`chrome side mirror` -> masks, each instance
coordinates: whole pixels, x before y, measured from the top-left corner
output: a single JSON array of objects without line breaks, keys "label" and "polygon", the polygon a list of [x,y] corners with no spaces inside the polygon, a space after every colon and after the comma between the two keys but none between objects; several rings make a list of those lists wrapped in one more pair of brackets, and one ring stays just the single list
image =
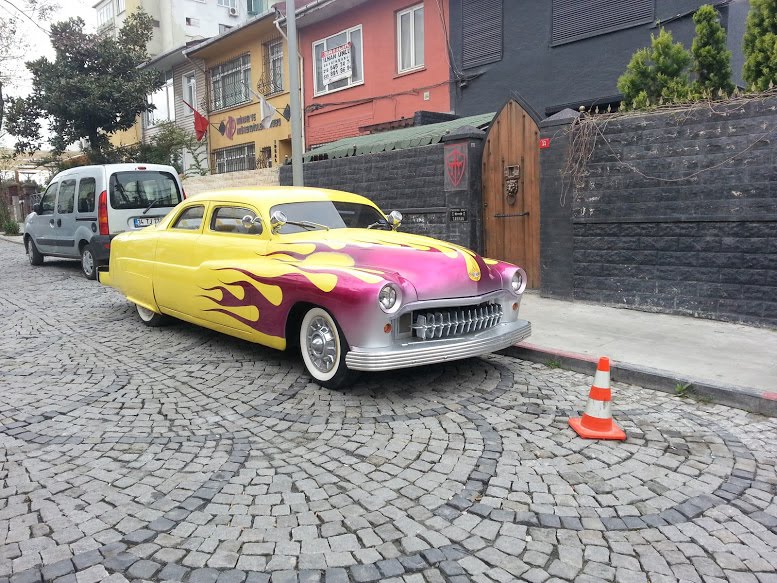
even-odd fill
[{"label": "chrome side mirror", "polygon": [[272,233],[277,233],[287,222],[287,217],[283,211],[277,210],[272,213],[270,220],[270,224]]},{"label": "chrome side mirror", "polygon": [[394,231],[398,230],[398,229],[401,224],[403,218],[401,213],[395,209],[389,214],[387,218],[389,224]]}]

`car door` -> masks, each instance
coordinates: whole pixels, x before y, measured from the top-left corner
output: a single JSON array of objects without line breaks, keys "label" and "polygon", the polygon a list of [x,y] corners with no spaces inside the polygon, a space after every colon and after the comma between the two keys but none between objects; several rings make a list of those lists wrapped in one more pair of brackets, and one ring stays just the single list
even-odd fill
[{"label": "car door", "polygon": [[58,254],[74,257],[79,257],[78,250],[76,246],[75,235],[76,224],[75,217],[75,203],[76,187],[77,179],[73,177],[61,181],[59,188],[57,197],[56,210],[53,219],[56,225],[53,236]]},{"label": "car door", "polygon": [[55,244],[54,231],[56,227],[56,222],[54,218],[56,201],[59,184],[58,182],[52,182],[47,188],[43,195],[39,204],[39,210],[34,216],[30,217],[26,225],[26,231],[32,238],[39,251],[44,254],[48,254],[55,253],[57,248]]},{"label": "car door", "polygon": [[[236,270],[244,269],[265,252],[269,241],[269,235],[261,221],[255,218],[259,216],[256,208],[243,204],[214,202],[199,240],[197,254],[201,266],[197,277],[199,289],[197,303],[198,317],[219,325],[244,330],[259,318],[258,311],[272,310],[275,306],[260,294],[255,294],[251,288],[256,288],[249,281],[250,277]],[[254,221],[250,225],[245,217]]]},{"label": "car door", "polygon": [[198,246],[202,232],[207,203],[185,205],[166,228],[158,232],[153,279],[154,296],[159,307],[185,314],[191,314],[195,311],[192,307],[193,298],[198,292],[196,273],[200,263],[202,254]]}]

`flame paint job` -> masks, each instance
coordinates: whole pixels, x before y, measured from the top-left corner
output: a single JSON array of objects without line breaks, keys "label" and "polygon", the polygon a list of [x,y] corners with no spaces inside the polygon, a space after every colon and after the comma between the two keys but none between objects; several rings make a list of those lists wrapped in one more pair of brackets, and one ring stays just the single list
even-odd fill
[{"label": "flame paint job", "polygon": [[[474,297],[501,291],[505,320],[515,320],[518,312],[511,307],[519,299],[506,290],[516,267],[500,261],[484,259],[467,249],[431,238],[397,232],[346,228],[285,234],[241,235],[211,232],[208,227],[213,207],[227,205],[252,207],[266,226],[271,206],[298,197],[299,201],[328,199],[373,204],[360,196],[333,191],[276,188],[270,190],[224,191],[191,197],[170,213],[158,226],[117,236],[112,245],[110,284],[123,292],[132,301],[158,312],[166,313],[243,338],[282,349],[286,347],[286,324],[293,307],[301,303],[322,306],[335,317],[350,345],[362,348],[391,346],[397,340],[384,329],[414,302]],[[182,210],[198,205],[205,206],[202,231],[185,234],[171,227]],[[397,314],[387,315],[379,308],[377,300],[380,289],[389,282],[401,288],[403,307]],[[150,286],[138,285],[137,280],[150,281]]]}]

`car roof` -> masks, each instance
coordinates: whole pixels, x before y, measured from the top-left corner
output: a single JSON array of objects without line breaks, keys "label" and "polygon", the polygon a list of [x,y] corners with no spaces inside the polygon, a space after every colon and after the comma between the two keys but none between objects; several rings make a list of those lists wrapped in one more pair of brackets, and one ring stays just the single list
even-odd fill
[{"label": "car roof", "polygon": [[228,188],[208,191],[188,196],[187,201],[210,201],[252,204],[267,207],[277,204],[286,203],[320,201],[334,200],[344,202],[353,202],[375,206],[373,202],[368,199],[357,194],[336,190],[312,187],[273,186],[269,187]]}]

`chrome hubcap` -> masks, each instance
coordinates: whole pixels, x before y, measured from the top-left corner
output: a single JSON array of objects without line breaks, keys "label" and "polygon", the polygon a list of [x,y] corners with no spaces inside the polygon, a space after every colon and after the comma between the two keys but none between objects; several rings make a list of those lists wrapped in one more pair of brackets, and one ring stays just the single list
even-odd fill
[{"label": "chrome hubcap", "polygon": [[306,332],[307,342],[307,351],[311,361],[316,369],[324,373],[330,372],[337,362],[337,341],[329,323],[322,317],[316,317],[310,323]]},{"label": "chrome hubcap", "polygon": [[94,263],[93,258],[90,252],[88,250],[82,254],[82,266],[85,273],[91,274],[94,268]]}]

